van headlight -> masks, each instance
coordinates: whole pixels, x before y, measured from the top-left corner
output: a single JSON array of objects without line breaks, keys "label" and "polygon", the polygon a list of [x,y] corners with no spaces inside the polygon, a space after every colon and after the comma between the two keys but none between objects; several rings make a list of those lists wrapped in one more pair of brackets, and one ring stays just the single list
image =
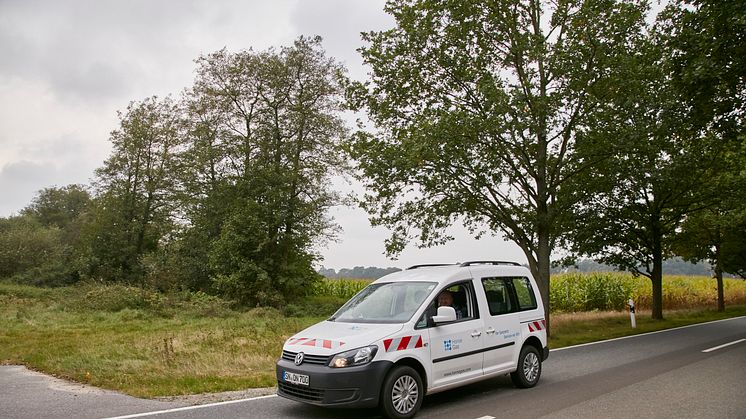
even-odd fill
[{"label": "van headlight", "polygon": [[369,363],[375,355],[378,349],[379,348],[375,345],[352,350],[335,355],[329,364],[329,367],[335,368],[339,368],[362,365]]}]

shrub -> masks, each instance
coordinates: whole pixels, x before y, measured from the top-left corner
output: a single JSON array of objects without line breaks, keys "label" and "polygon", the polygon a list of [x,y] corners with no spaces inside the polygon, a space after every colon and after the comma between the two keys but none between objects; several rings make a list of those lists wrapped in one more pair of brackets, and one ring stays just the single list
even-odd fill
[{"label": "shrub", "polygon": [[340,308],[346,301],[346,299],[332,296],[310,296],[294,303],[288,304],[283,308],[283,314],[288,317],[326,317],[330,316]]},{"label": "shrub", "polygon": [[158,309],[163,307],[164,303],[164,297],[159,293],[144,289],[122,285],[115,284],[113,285],[104,285],[92,286],[86,291],[81,300],[77,302],[80,307],[97,310],[115,312],[127,309]]}]

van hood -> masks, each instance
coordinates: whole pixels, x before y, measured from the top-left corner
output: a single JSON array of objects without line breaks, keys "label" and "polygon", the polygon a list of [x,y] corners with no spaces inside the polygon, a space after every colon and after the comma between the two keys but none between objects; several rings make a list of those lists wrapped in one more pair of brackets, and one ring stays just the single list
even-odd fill
[{"label": "van hood", "polygon": [[296,352],[302,351],[306,353],[322,355],[329,355],[374,344],[384,338],[400,331],[405,326],[401,324],[385,324],[351,323],[324,321],[312,326],[296,334],[286,341],[283,349]]}]

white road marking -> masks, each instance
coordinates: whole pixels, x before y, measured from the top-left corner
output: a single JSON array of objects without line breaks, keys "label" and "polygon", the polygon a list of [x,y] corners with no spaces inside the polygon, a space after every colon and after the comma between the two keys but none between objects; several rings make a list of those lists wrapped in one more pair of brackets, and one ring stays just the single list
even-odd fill
[{"label": "white road marking", "polygon": [[495,417],[491,416],[484,416],[480,417],[475,419],[495,419]]},{"label": "white road marking", "polygon": [[746,318],[746,316],[739,316],[730,318],[694,324],[656,331],[638,334],[631,335],[615,338],[599,341],[592,342],[570,346],[555,349],[551,349],[550,352],[562,351],[563,350],[593,345],[627,339],[656,334],[694,327],[738,319]]},{"label": "white road marking", "polygon": [[702,351],[703,353],[707,353],[720,349],[736,344],[746,341],[746,339],[741,339],[721,345],[707,349]]},{"label": "white road marking", "polygon": [[219,402],[200,405],[191,406],[148,412],[129,415],[112,417],[105,419],[126,419],[157,415],[167,413],[185,411],[209,407],[215,406],[226,405],[268,398],[277,397],[276,393],[269,395],[261,396],[250,398],[242,399]]}]

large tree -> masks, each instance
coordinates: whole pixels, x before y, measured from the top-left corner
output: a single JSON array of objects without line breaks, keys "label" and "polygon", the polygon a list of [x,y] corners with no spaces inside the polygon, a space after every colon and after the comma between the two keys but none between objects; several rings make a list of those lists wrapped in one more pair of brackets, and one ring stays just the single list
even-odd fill
[{"label": "large tree", "polygon": [[395,29],[363,35],[369,45],[360,49],[366,64],[371,67],[371,82],[352,86],[350,93],[351,103],[367,111],[376,129],[358,133],[349,146],[369,192],[363,205],[372,213],[372,222],[394,229],[386,248],[394,254],[415,237],[422,246],[436,245],[449,239],[445,229],[460,221],[477,234],[500,232],[521,247],[537,280],[548,314],[550,257],[565,222],[572,217],[576,197],[562,193],[565,183],[595,161],[577,161],[575,150],[579,135],[591,129],[596,105],[614,93],[615,69],[641,35],[646,11],[646,2],[601,0],[547,2],[538,0],[430,1],[389,1],[385,9],[397,20]]},{"label": "large tree", "polygon": [[95,184],[98,193],[92,213],[95,219],[88,229],[89,251],[87,261],[89,274],[103,279],[142,282],[144,278],[140,261],[142,256],[157,249],[160,240],[172,230],[173,196],[175,172],[174,153],[180,142],[180,116],[172,100],[152,97],[139,102],[131,102],[125,112],[120,113],[120,127],[111,133],[112,153],[101,168],[97,169]]},{"label": "large tree", "polygon": [[185,100],[189,124],[189,144],[182,155],[184,208],[191,227],[184,236],[189,241],[202,241],[192,256],[207,255],[211,261],[208,270],[200,274],[213,276],[215,285],[227,294],[248,303],[273,304],[303,292],[304,284],[318,277],[311,266],[318,257],[314,246],[335,232],[334,224],[327,214],[328,209],[339,202],[339,197],[330,187],[330,176],[345,168],[337,143],[347,134],[340,113],[342,108],[344,68],[322,50],[320,38],[300,38],[291,46],[278,50],[229,52],[222,50],[198,59],[197,79]]},{"label": "large tree", "polygon": [[663,319],[662,282],[664,260],[672,255],[675,236],[685,218],[714,204],[718,194],[716,177],[723,169],[722,161],[725,145],[719,136],[698,130],[696,121],[689,117],[689,108],[682,91],[676,87],[673,78],[671,51],[663,47],[667,33],[665,25],[657,24],[620,69],[620,75],[625,81],[624,89],[600,106],[596,128],[588,137],[600,137],[598,141],[585,141],[579,154],[591,159],[604,155],[603,164],[593,166],[576,184],[576,194],[583,197],[580,222],[568,238],[575,250],[605,263],[649,277],[652,284],[652,318]]},{"label": "large tree", "polygon": [[743,236],[746,219],[743,194],[746,176],[743,169],[746,158],[744,119],[744,102],[746,98],[746,2],[730,0],[678,0],[668,7],[663,15],[666,34],[665,43],[671,61],[673,86],[688,105],[686,120],[692,121],[693,134],[714,137],[726,150],[720,163],[721,171],[718,177],[707,180],[716,184],[719,192],[705,211],[687,217],[677,241],[676,252],[691,260],[709,260],[714,269],[718,287],[718,310],[724,310],[723,271],[735,272],[743,271]]}]

